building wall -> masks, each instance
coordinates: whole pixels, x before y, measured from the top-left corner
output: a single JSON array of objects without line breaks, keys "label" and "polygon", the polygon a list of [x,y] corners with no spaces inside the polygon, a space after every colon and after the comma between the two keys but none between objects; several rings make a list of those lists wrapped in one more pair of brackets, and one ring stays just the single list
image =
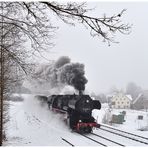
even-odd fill
[{"label": "building wall", "polygon": [[111,100],[112,104],[112,108],[130,108],[131,102],[129,98],[127,96],[122,94],[123,93],[120,93],[112,97],[112,102]]}]

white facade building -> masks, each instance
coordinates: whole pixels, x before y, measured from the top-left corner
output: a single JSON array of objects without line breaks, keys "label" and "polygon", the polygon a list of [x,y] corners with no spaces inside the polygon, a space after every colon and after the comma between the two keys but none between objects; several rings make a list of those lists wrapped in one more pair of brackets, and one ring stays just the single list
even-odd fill
[{"label": "white facade building", "polygon": [[111,100],[111,107],[114,108],[118,109],[121,108],[123,109],[130,108],[132,99],[131,95],[125,95],[122,93],[118,93],[112,97]]}]

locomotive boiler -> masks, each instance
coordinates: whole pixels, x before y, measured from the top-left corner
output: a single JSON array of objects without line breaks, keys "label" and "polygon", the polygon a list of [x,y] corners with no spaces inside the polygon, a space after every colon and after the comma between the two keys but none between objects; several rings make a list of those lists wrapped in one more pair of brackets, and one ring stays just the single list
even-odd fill
[{"label": "locomotive boiler", "polygon": [[93,116],[92,115],[92,110],[95,109],[101,109],[101,105],[99,101],[97,100],[92,100],[92,98],[88,95],[77,95],[73,94],[75,95],[53,95],[48,97],[48,101],[47,101],[49,108],[53,110],[54,111],[62,113],[67,115],[67,122],[72,130],[83,133],[89,133],[92,131],[93,127],[97,127],[100,125],[98,124],[97,124]]}]

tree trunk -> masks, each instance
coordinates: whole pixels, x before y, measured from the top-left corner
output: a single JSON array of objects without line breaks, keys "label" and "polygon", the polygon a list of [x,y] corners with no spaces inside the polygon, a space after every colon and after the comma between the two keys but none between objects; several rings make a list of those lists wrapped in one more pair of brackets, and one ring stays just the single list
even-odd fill
[{"label": "tree trunk", "polygon": [[3,136],[3,67],[2,54],[2,48],[1,51],[1,63],[0,61],[1,69],[1,78],[0,82],[1,80],[0,85],[1,90],[0,93],[0,100],[1,98],[0,103],[0,146],[2,146]]},{"label": "tree trunk", "polygon": [[[3,65],[4,60],[3,62],[4,57],[2,56],[4,56],[3,53],[3,46],[2,48],[3,44],[3,17],[1,17],[1,22],[2,20],[1,27],[1,43],[0,44],[1,44],[0,59],[0,67],[1,65],[0,74],[0,146],[2,146],[3,138],[3,100],[4,96],[3,98],[4,93],[3,95],[4,91],[2,90],[4,90],[3,88],[4,82],[3,84],[4,76],[4,63]],[[2,12],[3,15],[3,9],[1,10]],[[2,2],[1,5],[3,5]]]}]

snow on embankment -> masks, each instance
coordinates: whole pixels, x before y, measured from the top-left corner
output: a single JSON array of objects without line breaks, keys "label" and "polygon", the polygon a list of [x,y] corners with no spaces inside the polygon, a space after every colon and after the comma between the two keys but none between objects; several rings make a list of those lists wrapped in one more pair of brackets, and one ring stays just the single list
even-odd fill
[{"label": "snow on embankment", "polygon": [[67,125],[62,121],[64,117],[60,114],[56,114],[50,111],[49,110],[46,103],[41,103],[39,100],[35,99],[33,95],[22,95],[22,96],[24,100],[23,102],[11,102],[10,100],[10,110],[9,108],[10,116],[10,120],[7,124],[7,133],[6,131],[7,141],[2,145],[9,146],[40,146],[69,146],[69,144],[63,141],[62,138],[64,138],[69,141],[76,146],[94,146],[98,145],[97,143],[93,142],[78,134],[71,131]]},{"label": "snow on embankment", "polygon": [[61,145],[66,144],[61,141],[60,136],[62,136],[66,131],[69,132],[69,131],[68,127],[63,123],[65,122],[61,122],[61,115],[57,114],[54,114],[50,112],[46,104],[42,104],[37,99],[36,101],[33,95],[23,95],[24,101],[25,102],[10,102],[10,120],[7,125],[7,133],[6,133],[8,140],[3,144],[6,145],[20,145],[18,146],[27,145],[55,145]]}]

